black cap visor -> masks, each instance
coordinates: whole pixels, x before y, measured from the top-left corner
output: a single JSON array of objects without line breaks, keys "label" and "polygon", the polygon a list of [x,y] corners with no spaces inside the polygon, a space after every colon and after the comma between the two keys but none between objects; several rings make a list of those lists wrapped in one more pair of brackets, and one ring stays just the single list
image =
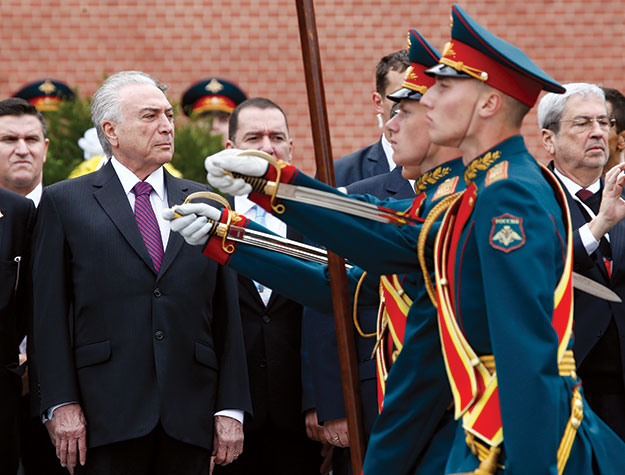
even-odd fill
[{"label": "black cap visor", "polygon": [[471,76],[465,73],[458,71],[451,67],[440,63],[435,66],[426,70],[425,73],[426,74],[433,77],[439,76],[444,77],[471,78]]},{"label": "black cap visor", "polygon": [[390,100],[395,102],[399,102],[404,99],[418,101],[421,99],[422,95],[420,92],[409,89],[404,87],[386,96]]}]

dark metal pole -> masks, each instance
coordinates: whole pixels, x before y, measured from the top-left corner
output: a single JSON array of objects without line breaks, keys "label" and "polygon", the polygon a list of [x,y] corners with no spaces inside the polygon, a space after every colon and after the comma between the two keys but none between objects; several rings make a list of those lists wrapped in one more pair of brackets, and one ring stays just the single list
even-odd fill
[{"label": "dark metal pole", "polygon": [[[350,440],[351,461],[354,475],[361,474],[365,448],[365,442],[363,429],[358,368],[346,273],[344,260],[336,254],[328,253],[330,279],[338,348],[342,378],[342,383]],[[322,74],[313,0],[296,0],[300,35],[313,136],[317,174],[322,181],[333,186],[335,185],[334,172]]]}]

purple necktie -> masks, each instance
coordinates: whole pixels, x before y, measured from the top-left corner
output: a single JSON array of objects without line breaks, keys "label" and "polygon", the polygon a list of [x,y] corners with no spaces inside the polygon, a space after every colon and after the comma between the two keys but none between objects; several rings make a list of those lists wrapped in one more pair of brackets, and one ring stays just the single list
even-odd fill
[{"label": "purple necktie", "polygon": [[164,255],[161,232],[157,222],[155,214],[150,201],[150,194],[153,190],[151,185],[143,181],[137,183],[132,190],[136,196],[135,203],[135,215],[139,229],[153,262],[156,271],[159,271]]},{"label": "purple necktie", "polygon": [[576,193],[577,197],[578,197],[584,202],[594,194],[590,191],[586,189],[582,188]]}]

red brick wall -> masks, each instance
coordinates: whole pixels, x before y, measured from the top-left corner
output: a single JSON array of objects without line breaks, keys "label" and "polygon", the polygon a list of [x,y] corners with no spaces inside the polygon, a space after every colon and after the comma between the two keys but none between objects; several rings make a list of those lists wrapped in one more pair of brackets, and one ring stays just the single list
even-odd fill
[{"label": "red brick wall", "polygon": [[[251,96],[267,96],[283,106],[288,115],[295,144],[295,163],[308,172],[315,170],[295,6],[294,0],[243,0],[217,1],[177,0],[108,1],[86,0],[0,0],[0,97],[6,97],[28,82],[47,76],[60,79],[78,88],[82,94],[92,94],[104,75],[125,69],[138,69],[151,73],[170,86],[170,99],[177,102],[188,85],[208,75],[216,75],[235,80]],[[415,27],[441,49],[449,34],[450,3],[386,0],[317,0],[315,4],[324,71],[325,89],[330,121],[333,153],[336,158],[375,141],[379,133],[371,104],[375,65],[381,56],[405,46],[405,36],[409,27]],[[582,81],[594,82],[623,90],[623,26],[622,1],[608,0],[474,0],[462,2],[465,9],[491,31],[520,47],[540,66],[561,82]],[[545,155],[538,141],[535,112],[525,120],[524,130],[531,150],[541,159]]]}]

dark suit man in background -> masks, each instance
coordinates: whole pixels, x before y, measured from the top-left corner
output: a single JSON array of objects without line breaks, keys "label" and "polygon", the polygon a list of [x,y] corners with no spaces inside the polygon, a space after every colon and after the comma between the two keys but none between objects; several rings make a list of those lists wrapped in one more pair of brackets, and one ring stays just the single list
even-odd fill
[{"label": "dark suit man in background", "polygon": [[[34,105],[21,98],[14,97],[0,101],[0,187],[13,191],[31,200],[36,207],[39,203],[42,192],[42,171],[46,156],[49,141],[46,132],[46,124],[42,115]],[[30,397],[28,381],[29,373],[26,369],[26,355],[27,339],[20,342],[20,362],[22,375],[22,397],[20,403],[20,456],[25,475],[38,475],[42,473],[49,475],[67,473],[59,464],[46,431],[37,415],[39,405],[36,394]]]},{"label": "dark suit man in background", "polygon": [[[254,417],[246,419],[244,426],[245,442],[243,454],[231,465],[216,468],[215,474],[244,475],[254,473],[270,473],[278,475],[305,474],[319,474],[321,445],[307,438],[301,404],[302,390],[300,357],[301,343],[301,305],[239,274],[239,301],[246,348],[253,411]],[[235,109],[230,116],[228,148],[261,150],[280,160],[290,162],[293,142],[290,136],[286,115],[278,105],[268,99],[258,97],[246,100]],[[301,235],[288,228],[284,223],[242,195],[233,198],[234,208],[237,212],[264,225],[272,231],[284,237],[301,240]]]},{"label": "dark suit man in background", "polygon": [[92,100],[92,116],[101,144],[110,160],[100,171],[47,187],[40,203],[34,236],[34,340],[42,412],[62,465],[81,474],[198,474],[207,472],[212,450],[216,464],[230,463],[242,452],[242,411],[251,411],[235,276],[228,270],[205,260],[178,235],[169,233],[169,225],[161,219],[161,209],[182,202],[189,193],[208,189],[203,185],[172,177],[161,167],[173,157],[173,110],[165,95],[165,87],[144,72],[128,71],[109,76]]},{"label": "dark suit man in background", "polygon": [[604,92],[608,109],[608,116],[615,119],[615,126],[610,129],[608,142],[609,146],[609,158],[603,170],[604,174],[616,165],[621,163],[625,163],[625,97],[622,93],[615,89],[602,87],[602,91]]},{"label": "dark suit man in background", "polygon": [[336,186],[346,186],[357,181],[376,175],[388,172],[395,166],[392,158],[392,148],[388,141],[389,133],[384,124],[390,119],[390,111],[394,103],[386,96],[400,88],[404,78],[404,73],[410,64],[406,50],[401,50],[381,58],[376,68],[376,90],[372,96],[374,108],[377,114],[379,128],[383,131],[381,138],[376,143],[338,159],[334,163]]},{"label": "dark suit man in background", "polygon": [[31,310],[29,261],[30,251],[30,239],[34,217],[34,207],[32,202],[12,192],[0,188],[0,283],[0,358],[0,475],[15,475],[18,468],[18,410],[21,390],[20,377],[15,371],[18,365],[18,346],[25,333],[25,325]]},{"label": "dark suit man in background", "polygon": [[[553,159],[551,166],[566,191],[574,232],[574,270],[610,288],[625,299],[625,221],[625,204],[619,195],[613,196],[604,189],[604,182],[601,176],[609,155],[608,140],[610,129],[614,127],[614,121],[610,119],[602,90],[595,85],[583,83],[566,84],[566,94],[546,94],[538,106],[538,119],[542,132],[543,144]],[[576,290],[574,312],[574,351],[586,398],[591,407],[621,438],[625,439],[625,387],[624,383],[625,353],[625,304],[610,302]],[[607,173],[620,173],[625,167],[622,163]]]}]

